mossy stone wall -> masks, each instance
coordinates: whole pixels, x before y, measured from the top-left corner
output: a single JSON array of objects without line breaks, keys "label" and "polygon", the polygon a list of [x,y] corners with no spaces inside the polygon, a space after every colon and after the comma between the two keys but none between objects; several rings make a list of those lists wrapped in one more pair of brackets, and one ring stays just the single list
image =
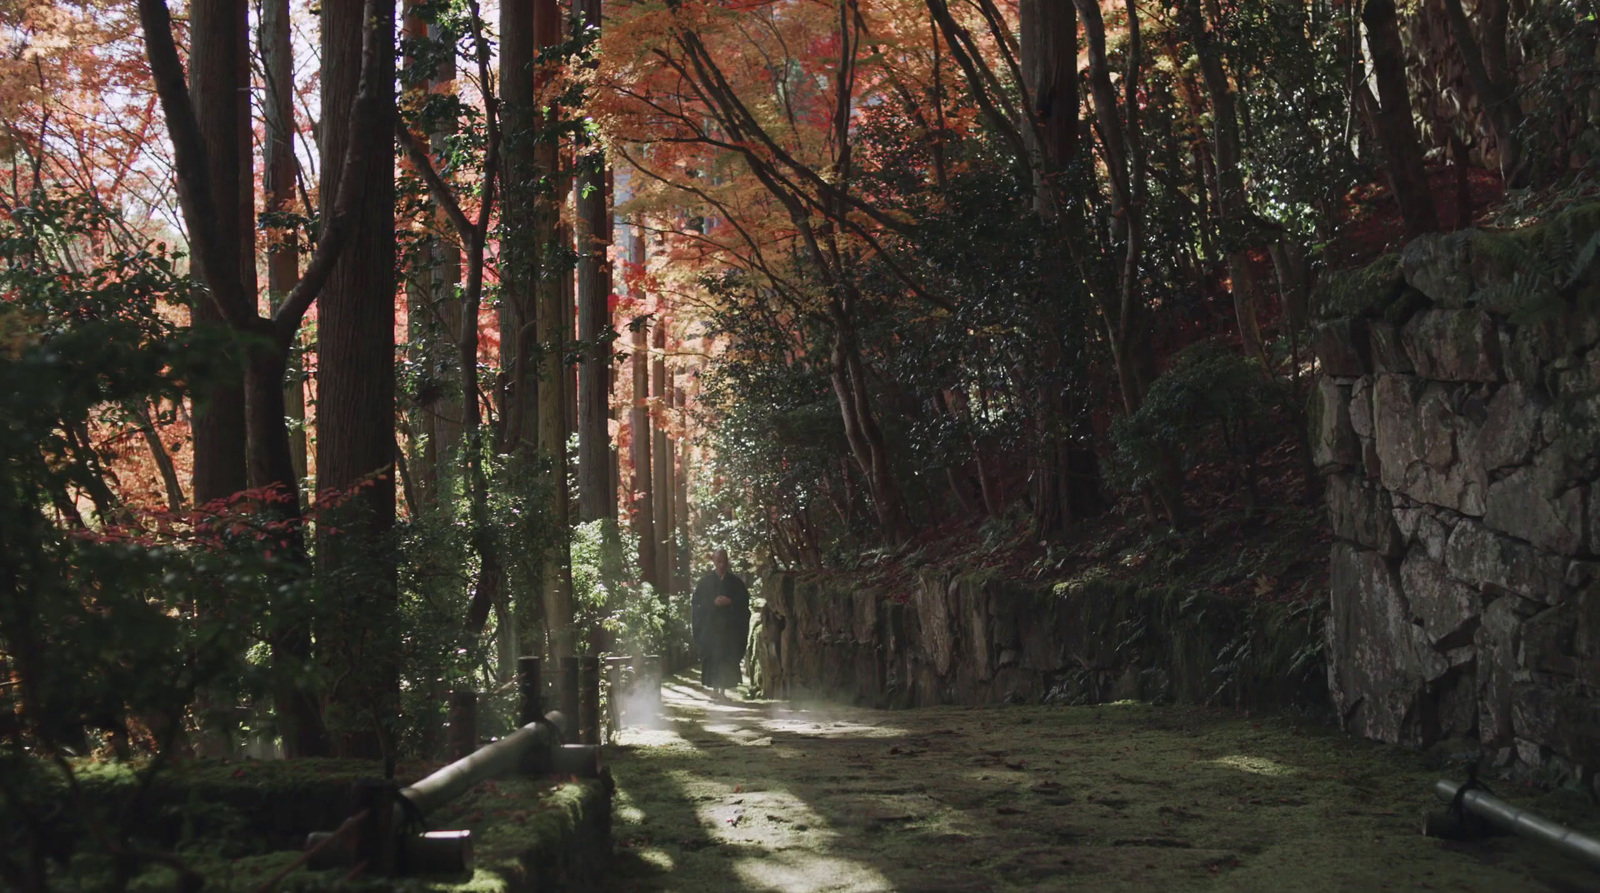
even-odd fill
[{"label": "mossy stone wall", "polygon": [[1600,762],[1600,543],[1600,204],[1574,208],[1537,225],[1510,232],[1467,231],[1421,237],[1362,271],[1330,278],[1319,293],[1314,343],[1321,368],[1311,413],[1313,457],[1327,480],[1327,502],[1334,533],[1327,649],[1330,694],[1345,728],[1371,738],[1423,747],[1451,737],[1476,741],[1507,772],[1555,781],[1593,776]]},{"label": "mossy stone wall", "polygon": [[1325,698],[1320,648],[1321,614],[1310,608],[1270,602],[1248,603],[1213,595],[1099,582],[1054,586],[972,575],[923,573],[907,593],[891,594],[841,578],[778,574],[766,580],[756,648],[757,674],[768,697],[845,700],[870,706],[899,707],[1006,702],[1097,703],[1130,699],[1257,706],[1315,705]]}]

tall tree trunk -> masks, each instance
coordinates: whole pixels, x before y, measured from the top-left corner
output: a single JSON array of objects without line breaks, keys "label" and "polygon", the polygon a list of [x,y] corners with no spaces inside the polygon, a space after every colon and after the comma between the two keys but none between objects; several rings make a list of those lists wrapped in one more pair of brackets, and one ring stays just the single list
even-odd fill
[{"label": "tall tree trunk", "polygon": [[[550,657],[568,657],[576,655],[570,555],[570,498],[567,479],[567,372],[565,359],[573,317],[570,293],[571,271],[558,260],[547,267],[544,262],[566,253],[553,250],[562,240],[561,203],[567,191],[558,184],[560,155],[554,140],[540,140],[536,148],[542,179],[534,207],[533,230],[538,252],[535,281],[538,350],[537,445],[550,471],[552,498],[550,518],[559,533],[544,566],[544,612]],[[567,35],[557,0],[537,0],[534,12],[534,43],[540,50],[561,43]],[[541,129],[556,123],[541,116],[538,124]],[[540,71],[536,84],[550,76]]]},{"label": "tall tree trunk", "polygon": [[[692,448],[689,439],[685,436],[680,438],[677,448],[677,459],[674,471],[674,505],[673,514],[675,530],[674,571],[676,578],[675,590],[686,594],[692,590],[690,559],[690,534],[688,496]],[[686,390],[681,384],[674,388],[675,411],[681,427],[686,421]]]},{"label": "tall tree trunk", "polygon": [[[329,707],[342,725],[337,748],[343,755],[370,759],[393,755],[393,721],[397,713],[399,633],[396,614],[395,556],[389,538],[395,515],[394,441],[395,407],[394,377],[395,273],[393,134],[394,130],[394,5],[378,3],[374,27],[388,42],[379,48],[373,86],[381,90],[377,126],[353,134],[338,126],[325,127],[322,139],[322,217],[330,216],[348,140],[362,140],[372,157],[348,248],[331,274],[319,314],[318,481],[321,489],[352,493],[350,500],[322,515],[318,530],[318,575],[325,592],[343,596],[321,613],[329,625],[317,638],[341,683],[329,695]],[[366,25],[363,0],[324,0],[322,11],[322,111],[326,123],[350,119],[363,75],[362,40]]]},{"label": "tall tree trunk", "polygon": [[673,487],[673,449],[667,427],[671,397],[669,391],[665,360],[667,322],[659,317],[653,335],[654,352],[651,365],[652,419],[653,495],[656,536],[654,573],[662,596],[670,598],[675,592],[672,564],[674,529],[672,518]]},{"label": "tall tree trunk", "polygon": [[[1035,106],[1024,135],[1037,162],[1035,166],[1035,204],[1044,220],[1052,226],[1056,239],[1077,241],[1083,237],[1082,217],[1067,210],[1065,199],[1078,193],[1079,184],[1066,182],[1079,153],[1079,105],[1077,55],[1077,15],[1072,3],[1025,0],[1020,4],[1021,62],[1024,82]],[[1035,471],[1034,533],[1042,537],[1056,532],[1090,504],[1074,497],[1090,488],[1073,480],[1073,453],[1062,441],[1064,430],[1075,424],[1059,391],[1039,395],[1039,459]],[[1053,244],[1041,260],[1041,290],[1045,295],[1068,290],[1069,265]],[[1050,339],[1048,367],[1060,369],[1064,352],[1060,333]],[[1048,332],[1057,332],[1057,326],[1046,322]]]},{"label": "tall tree trunk", "polygon": [[[296,181],[298,166],[293,144],[296,127],[293,108],[294,90],[294,62],[292,50],[289,0],[263,0],[258,38],[265,80],[263,115],[265,121],[263,151],[264,170],[262,179],[264,206],[270,212],[288,214],[297,208]],[[298,500],[300,483],[307,476],[306,406],[302,364],[298,354],[290,354],[284,393],[285,411],[293,426],[288,437],[294,485],[290,491]],[[270,307],[277,309],[299,281],[300,250],[292,230],[268,244],[267,281]]]},{"label": "tall tree trunk", "polygon": [[[1534,159],[1524,143],[1520,132],[1526,118],[1516,96],[1516,83],[1509,69],[1506,44],[1510,10],[1508,0],[1480,0],[1476,11],[1482,34],[1475,35],[1460,0],[1445,0],[1446,11],[1471,84],[1488,118],[1495,141],[1498,163],[1505,185],[1511,188],[1525,187],[1532,182],[1535,169]],[[1393,0],[1375,0],[1391,4]]]},{"label": "tall tree trunk", "polygon": [[[442,209],[436,209],[433,221],[412,224],[430,228],[418,234],[402,264],[407,270],[404,280],[408,326],[404,351],[409,365],[432,372],[438,367],[435,361],[435,327],[444,296],[439,294],[441,255],[446,242],[439,234],[451,225]],[[436,503],[439,480],[439,445],[433,437],[440,396],[427,385],[407,404],[402,431],[404,438],[404,481],[407,506],[412,515]],[[406,71],[406,93],[401,100],[402,107],[420,104],[437,84],[437,68],[408,51],[403,60]],[[405,0],[401,34],[403,42],[419,42],[429,39],[430,24],[418,13],[418,0]],[[417,160],[409,157],[402,163],[419,177]],[[439,132],[429,132],[430,150],[437,152]],[[425,382],[433,377],[425,373]]]},{"label": "tall tree trunk", "polygon": [[[612,276],[607,251],[612,241],[609,179],[603,150],[597,147],[580,160],[577,191],[576,240],[578,259],[578,340],[582,343],[583,359],[579,369],[578,402],[578,474],[580,521],[614,519],[614,496],[610,484],[609,388],[612,351],[607,337],[612,331],[609,302]],[[574,0],[585,27],[601,28],[601,0]]]},{"label": "tall tree trunk", "polygon": [[[354,21],[354,41],[358,48],[353,74],[358,88],[350,92],[343,117],[335,117],[326,104],[327,120],[337,121],[323,147],[342,135],[350,151],[337,154],[324,189],[316,250],[304,274],[277,310],[267,317],[261,316],[254,289],[253,255],[236,247],[226,227],[235,216],[219,211],[219,197],[213,183],[216,168],[232,169],[237,156],[214,166],[204,135],[206,129],[189,92],[165,0],[139,0],[138,8],[148,64],[170,136],[180,204],[196,266],[215,307],[234,330],[249,338],[243,401],[247,433],[246,476],[253,489],[281,489],[285,498],[266,504],[265,512],[286,522],[286,554],[304,560],[295,477],[285,417],[284,372],[291,345],[306,312],[328,284],[349,240],[375,158],[389,157],[383,110],[393,108],[392,34],[376,16],[377,0],[364,0],[367,8],[343,18]],[[279,727],[291,756],[320,755],[326,750],[317,701],[294,680],[303,676],[303,663],[310,653],[311,632],[302,607],[297,603],[272,606],[272,648],[280,685],[275,694]],[[229,10],[232,38],[219,37],[214,46],[245,47],[239,8]],[[238,199],[222,194],[221,205],[236,210]],[[392,431],[383,438],[383,456],[392,448]],[[350,139],[351,133],[369,136],[370,140]]]},{"label": "tall tree trunk", "polygon": [[[1258,318],[1259,290],[1249,256],[1254,240],[1243,172],[1237,101],[1226,71],[1221,47],[1202,14],[1200,0],[1186,0],[1185,17],[1211,104],[1217,173],[1216,205],[1221,217],[1223,242],[1227,251],[1235,315],[1245,354],[1267,365]],[[1215,22],[1219,14],[1213,4],[1211,15]]]},{"label": "tall tree trunk", "polygon": [[1413,119],[1405,69],[1405,61],[1394,0],[1366,0],[1360,17],[1365,26],[1378,88],[1378,100],[1373,104],[1366,86],[1357,88],[1375,108],[1374,120],[1385,159],[1384,168],[1403,217],[1407,236],[1413,238],[1440,228]]},{"label": "tall tree trunk", "polygon": [[[191,6],[189,87],[209,163],[207,171],[215,209],[214,232],[220,249],[213,274],[233,278],[243,295],[255,296],[253,179],[251,170],[247,8],[244,4],[219,0],[196,0]],[[248,438],[242,365],[219,365],[216,377],[194,402],[192,429],[194,455],[192,489],[196,508],[226,498],[248,487],[247,466]],[[202,754],[225,756],[230,748],[231,722],[215,728],[209,720],[222,705],[208,689],[199,694],[198,705],[207,722],[197,743]],[[200,300],[191,307],[191,326],[222,328],[226,320],[216,301]],[[211,604],[196,603],[196,615],[212,614]]]},{"label": "tall tree trunk", "polygon": [[540,251],[545,247],[537,229],[542,168],[539,141],[540,121],[536,91],[540,78],[533,65],[539,46],[535,38],[536,20],[548,0],[504,0],[501,6],[500,31],[501,38],[500,69],[504,127],[504,194],[501,221],[505,237],[501,240],[500,361],[506,399],[501,411],[504,429],[502,451],[522,454],[522,446],[535,447],[538,441],[537,369],[532,369],[524,345],[532,343],[535,330]]},{"label": "tall tree trunk", "polygon": [[[630,423],[632,480],[630,490],[630,505],[635,531],[639,540],[639,565],[641,579],[652,586],[659,597],[665,597],[656,570],[656,530],[654,506],[653,441],[654,437],[649,408],[649,348],[647,327],[640,323],[632,332],[632,405]],[[634,263],[643,266],[643,235],[633,240]]]},{"label": "tall tree trunk", "polygon": [[[210,222],[219,246],[218,274],[234,277],[247,295],[255,295],[253,178],[251,172],[247,5],[229,0],[194,0],[191,6],[190,91],[209,163],[208,174],[216,219]],[[246,464],[247,435],[241,367],[223,368],[193,407],[194,466],[192,491],[197,506],[227,497],[247,487]],[[199,301],[191,309],[192,326],[222,326],[225,317],[214,301]]]}]

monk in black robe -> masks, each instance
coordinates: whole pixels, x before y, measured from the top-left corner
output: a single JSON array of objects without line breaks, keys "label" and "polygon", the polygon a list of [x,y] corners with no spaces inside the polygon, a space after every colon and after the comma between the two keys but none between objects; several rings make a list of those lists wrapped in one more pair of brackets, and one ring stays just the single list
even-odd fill
[{"label": "monk in black robe", "polygon": [[730,571],[726,551],[720,548],[713,555],[714,570],[702,577],[695,588],[692,599],[692,634],[702,662],[702,684],[721,695],[724,689],[736,687],[740,680],[740,663],[745,651],[750,619],[750,595],[745,583]]}]

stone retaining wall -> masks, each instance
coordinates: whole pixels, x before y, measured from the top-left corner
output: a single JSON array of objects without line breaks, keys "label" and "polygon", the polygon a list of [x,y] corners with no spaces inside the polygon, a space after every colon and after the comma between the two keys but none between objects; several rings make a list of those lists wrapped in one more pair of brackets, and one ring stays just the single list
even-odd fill
[{"label": "stone retaining wall", "polygon": [[1328,509],[1335,534],[1327,640],[1329,690],[1345,727],[1373,739],[1424,746],[1452,736],[1478,740],[1500,766],[1554,780],[1585,778],[1600,767],[1600,712],[1593,697],[1600,681],[1600,372],[1600,287],[1594,274],[1600,206],[1590,206],[1515,234],[1462,233],[1424,237],[1360,273],[1337,279],[1322,296],[1315,345],[1321,368],[1311,413],[1314,460],[1326,477]]},{"label": "stone retaining wall", "polygon": [[1323,615],[1310,608],[1095,582],[1077,585],[1028,584],[977,575],[924,574],[909,582],[907,591],[888,593],[845,577],[776,574],[764,581],[765,606],[759,614],[754,646],[756,683],[768,697],[838,699],[877,708],[1008,702],[1097,703],[1126,699],[1272,706],[1319,703],[1325,695],[1319,644]]}]

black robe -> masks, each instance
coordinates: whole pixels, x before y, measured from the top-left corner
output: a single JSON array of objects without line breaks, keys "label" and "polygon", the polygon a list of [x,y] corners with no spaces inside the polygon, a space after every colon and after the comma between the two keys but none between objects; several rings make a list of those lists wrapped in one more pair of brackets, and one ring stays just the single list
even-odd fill
[{"label": "black robe", "polygon": [[[740,682],[740,663],[745,651],[750,619],[750,595],[744,582],[731,571],[721,578],[713,571],[701,578],[695,588],[692,599],[692,634],[702,662],[702,684],[714,688],[734,688]],[[727,596],[732,603],[726,606],[716,606],[715,601],[718,596]]]}]

